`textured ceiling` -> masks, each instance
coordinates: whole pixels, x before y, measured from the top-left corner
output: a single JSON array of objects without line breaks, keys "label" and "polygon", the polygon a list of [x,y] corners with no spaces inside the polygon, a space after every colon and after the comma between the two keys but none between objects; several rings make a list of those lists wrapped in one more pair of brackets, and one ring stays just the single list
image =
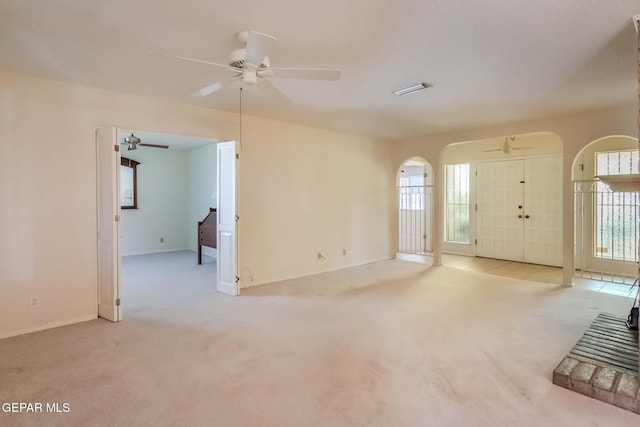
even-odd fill
[{"label": "textured ceiling", "polygon": [[[272,78],[272,82],[294,102],[284,105],[249,86],[244,92],[243,109],[248,114],[388,139],[397,139],[633,103],[637,100],[636,32],[631,17],[640,13],[639,0],[402,0],[180,0],[0,0],[0,69],[115,90],[143,94],[237,112],[239,108],[239,86],[229,86],[206,98],[189,97],[194,90],[228,76],[226,71],[208,66],[146,55],[152,50],[224,63],[232,50],[240,47],[234,36],[240,30],[256,30],[278,38],[269,55],[273,67],[317,67],[342,69],[342,79],[336,83]],[[435,87],[410,96],[396,97],[390,91],[421,81],[432,83]]]}]

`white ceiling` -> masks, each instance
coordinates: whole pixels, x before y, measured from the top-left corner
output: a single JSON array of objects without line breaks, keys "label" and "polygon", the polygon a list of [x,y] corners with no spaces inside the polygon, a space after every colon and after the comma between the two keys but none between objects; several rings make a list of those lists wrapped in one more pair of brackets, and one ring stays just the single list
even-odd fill
[{"label": "white ceiling", "polygon": [[[189,97],[194,90],[228,76],[228,72],[208,66],[146,55],[153,50],[225,63],[230,51],[239,47],[234,35],[240,30],[255,30],[278,37],[269,55],[273,67],[311,67],[340,68],[343,76],[339,82],[320,82],[272,78],[272,82],[294,101],[285,106],[250,87],[244,92],[243,109],[248,114],[388,139],[397,139],[582,111],[637,102],[637,35],[631,17],[640,13],[639,0],[303,0],[82,0],[0,0],[0,68],[108,89],[150,95],[237,112],[239,108],[239,86],[230,86],[204,99]],[[390,91],[422,81],[434,84],[433,88],[405,97],[395,97]]]}]

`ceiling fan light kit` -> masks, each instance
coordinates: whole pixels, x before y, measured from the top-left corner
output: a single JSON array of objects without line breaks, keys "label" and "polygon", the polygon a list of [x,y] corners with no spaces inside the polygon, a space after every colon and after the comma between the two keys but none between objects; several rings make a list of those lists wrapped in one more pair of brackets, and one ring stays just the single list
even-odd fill
[{"label": "ceiling fan light kit", "polygon": [[420,83],[399,89],[393,91],[393,94],[399,96],[404,96],[415,93],[422,90],[432,87],[434,86],[430,84],[425,82],[420,82]]}]

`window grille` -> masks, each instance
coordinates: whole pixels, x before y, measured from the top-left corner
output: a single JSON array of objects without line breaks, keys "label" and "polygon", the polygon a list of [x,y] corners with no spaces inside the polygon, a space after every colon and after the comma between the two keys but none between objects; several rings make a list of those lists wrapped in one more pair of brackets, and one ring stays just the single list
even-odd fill
[{"label": "window grille", "polygon": [[431,198],[432,192],[432,186],[425,185],[425,176],[409,176],[400,178],[398,190],[399,204],[399,242],[398,251],[406,254],[427,255],[431,254],[431,210],[432,202]]},{"label": "window grille", "polygon": [[[594,237],[594,257],[636,262],[637,258],[638,224],[638,212],[639,200],[638,193],[633,192],[612,192],[607,185],[601,182],[596,182],[596,192]],[[638,173],[638,150],[625,150],[627,151],[604,152],[596,152],[596,175],[613,175]]]},{"label": "window grille", "polygon": [[445,240],[449,242],[466,243],[470,243],[469,228],[469,164],[457,164],[453,165],[446,165],[446,192],[445,196],[446,200],[445,223]]}]

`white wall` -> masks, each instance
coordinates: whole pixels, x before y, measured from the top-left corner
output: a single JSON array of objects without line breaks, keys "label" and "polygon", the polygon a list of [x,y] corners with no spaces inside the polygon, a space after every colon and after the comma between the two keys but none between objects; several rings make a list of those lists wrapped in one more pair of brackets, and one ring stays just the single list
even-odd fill
[{"label": "white wall", "polygon": [[[101,90],[0,71],[0,265],[0,338],[93,318],[97,316],[96,277],[96,168],[95,127],[116,126],[125,129],[143,129],[150,132],[229,140],[237,139],[238,115],[146,97]],[[391,204],[396,170],[390,159],[390,144],[379,141],[245,116],[243,123],[244,148],[239,163],[240,264],[243,280],[253,284],[391,257],[395,230],[395,204]],[[39,306],[30,308],[31,296],[39,296]],[[319,262],[315,256],[320,250],[327,259]],[[344,248],[349,251],[343,258],[340,251]]]},{"label": "white wall", "polygon": [[[215,142],[202,147],[191,150],[187,152],[188,169],[188,189],[187,236],[188,247],[193,251],[197,251],[197,244],[198,240],[197,229],[197,223],[203,220],[209,212],[209,208],[217,208],[216,192],[217,176],[216,170],[217,164],[217,151]],[[216,257],[217,253],[215,249],[203,246],[202,251],[204,255]]]},{"label": "white wall", "polygon": [[[390,144],[370,139],[251,117],[245,121],[244,140],[239,162],[240,173],[239,194],[240,274],[241,286],[249,286],[389,258],[395,254],[396,212],[395,190],[397,169],[391,161]],[[326,259],[318,260],[317,253],[321,253]]]},{"label": "white wall", "polygon": [[188,195],[187,152],[182,150],[140,147],[134,151],[121,150],[122,156],[140,162],[137,168],[138,194],[137,199],[138,209],[123,209],[121,213],[121,252],[123,256],[130,255],[180,250],[188,248],[186,229],[187,225],[187,203]]}]

